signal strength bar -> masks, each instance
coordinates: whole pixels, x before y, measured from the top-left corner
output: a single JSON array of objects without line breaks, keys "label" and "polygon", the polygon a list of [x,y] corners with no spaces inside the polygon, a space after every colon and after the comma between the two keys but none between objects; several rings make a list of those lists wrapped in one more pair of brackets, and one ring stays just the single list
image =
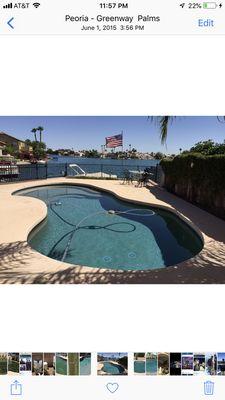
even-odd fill
[{"label": "signal strength bar", "polygon": [[9,3],[5,5],[4,4],[3,9],[9,9],[13,8],[13,4],[11,3]]}]

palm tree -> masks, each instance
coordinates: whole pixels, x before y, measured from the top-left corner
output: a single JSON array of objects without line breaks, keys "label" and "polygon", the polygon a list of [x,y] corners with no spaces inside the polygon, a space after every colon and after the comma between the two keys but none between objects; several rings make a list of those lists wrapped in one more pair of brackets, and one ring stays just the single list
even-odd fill
[{"label": "palm tree", "polygon": [[39,140],[41,144],[42,140],[42,133],[44,130],[45,129],[41,126],[40,125],[37,129],[38,132],[39,130],[40,138]]},{"label": "palm tree", "polygon": [[[169,123],[171,123],[178,117],[174,116],[160,116],[154,117],[150,117],[151,120],[157,122],[155,123],[159,126],[160,132],[161,143],[164,144],[166,143],[168,133],[168,129]],[[218,122],[223,123],[225,123],[225,116],[218,116],[217,118]]]},{"label": "palm tree", "polygon": [[37,142],[37,135],[36,134],[37,130],[38,129],[34,128],[30,131],[34,134],[35,141]]}]

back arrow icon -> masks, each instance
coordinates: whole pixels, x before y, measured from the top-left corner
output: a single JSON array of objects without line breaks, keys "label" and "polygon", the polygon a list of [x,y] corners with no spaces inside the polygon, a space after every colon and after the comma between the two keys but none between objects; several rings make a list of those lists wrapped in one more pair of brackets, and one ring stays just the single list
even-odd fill
[{"label": "back arrow icon", "polygon": [[14,27],[11,23],[14,19],[14,17],[12,17],[7,23],[11,29],[14,29]]}]

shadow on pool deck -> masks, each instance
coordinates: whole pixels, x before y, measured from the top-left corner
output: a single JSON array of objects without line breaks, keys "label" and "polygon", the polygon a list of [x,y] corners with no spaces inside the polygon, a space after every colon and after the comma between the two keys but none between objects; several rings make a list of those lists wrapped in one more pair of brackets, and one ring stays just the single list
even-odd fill
[{"label": "shadow on pool deck", "polygon": [[[24,272],[19,272],[18,270],[28,267],[31,258],[30,249],[26,242],[16,242],[12,243],[0,244],[0,283],[22,283],[26,283],[26,279],[24,276]],[[12,281],[13,278],[13,282]]]},{"label": "shadow on pool deck", "polygon": [[107,284],[111,283],[128,284],[186,284],[200,284],[225,283],[225,266],[221,266],[221,263],[224,258],[224,251],[218,244],[216,258],[215,253],[211,259],[211,253],[204,250],[196,257],[190,260],[183,265],[175,266],[158,270],[148,271],[117,271],[97,269],[92,272],[85,272],[82,266],[74,266],[64,264],[60,264],[60,270],[53,272],[30,272],[30,261],[32,257],[32,251],[26,242],[16,242],[0,246],[0,283],[23,284]]}]

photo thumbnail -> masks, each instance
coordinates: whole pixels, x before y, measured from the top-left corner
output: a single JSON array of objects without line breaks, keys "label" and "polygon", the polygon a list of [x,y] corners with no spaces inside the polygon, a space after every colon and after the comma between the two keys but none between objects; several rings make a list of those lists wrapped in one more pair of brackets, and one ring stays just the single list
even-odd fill
[{"label": "photo thumbnail", "polygon": [[128,353],[98,353],[97,360],[98,361],[97,372],[98,375],[128,375]]},{"label": "photo thumbnail", "polygon": [[20,353],[20,374],[23,375],[28,375],[28,376],[32,374],[32,354],[30,353]]},{"label": "photo thumbnail", "polygon": [[169,368],[170,358],[170,354],[168,353],[158,353],[158,375],[169,375],[170,367]]},{"label": "photo thumbnail", "polygon": [[56,356],[56,354],[54,353],[44,353],[44,361],[43,365],[44,369],[44,375],[48,376],[52,376],[55,375]]},{"label": "photo thumbnail", "polygon": [[218,353],[217,358],[217,374],[222,376],[225,375],[225,353]]},{"label": "photo thumbnail", "polygon": [[7,373],[8,368],[7,359],[7,353],[0,353],[0,375],[6,375]]},{"label": "photo thumbnail", "polygon": [[134,373],[137,374],[145,374],[146,372],[146,354],[144,353],[134,353]]},{"label": "photo thumbnail", "polygon": [[8,353],[8,374],[11,375],[19,375],[20,371],[20,362],[19,353]]},{"label": "photo thumbnail", "polygon": [[181,358],[181,366],[182,370],[181,371],[182,375],[193,375],[194,373],[194,358],[193,353],[182,353]]},{"label": "photo thumbnail", "polygon": [[206,353],[206,373],[209,375],[216,375],[217,371],[217,354],[215,353]]},{"label": "photo thumbnail", "polygon": [[205,359],[205,354],[201,354],[195,353],[194,356],[194,375],[204,375],[205,373],[205,364],[206,360]]},{"label": "photo thumbnail", "polygon": [[176,376],[181,375],[181,353],[170,353],[170,375],[174,375]]},{"label": "photo thumbnail", "polygon": [[43,375],[44,371],[44,364],[43,353],[32,353],[32,375],[38,375],[36,376]]}]

